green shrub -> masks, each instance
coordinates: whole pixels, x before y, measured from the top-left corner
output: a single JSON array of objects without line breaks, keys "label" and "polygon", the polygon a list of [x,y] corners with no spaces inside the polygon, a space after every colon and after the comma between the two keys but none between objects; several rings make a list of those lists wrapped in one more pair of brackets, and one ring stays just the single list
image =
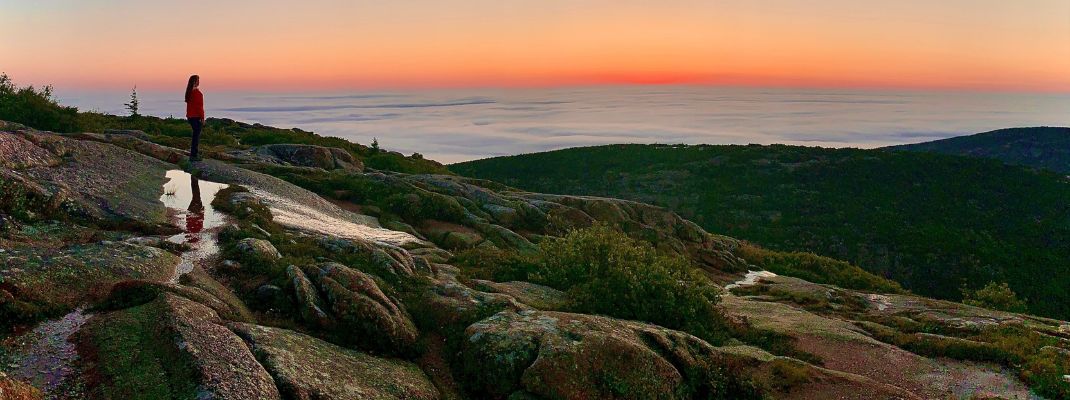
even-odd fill
[{"label": "green shrub", "polygon": [[566,291],[573,311],[584,313],[602,314],[618,318],[646,321],[672,329],[683,330],[717,344],[729,336],[724,319],[715,306],[719,300],[719,288],[682,257],[660,255],[648,244],[631,238],[604,225],[596,225],[589,228],[573,231],[560,238],[551,238],[540,243],[538,251],[531,259],[531,281]]},{"label": "green shrub", "polygon": [[1028,308],[1025,301],[1018,299],[1017,295],[1009,286],[1006,282],[1000,283],[990,282],[982,288],[975,290],[971,290],[965,287],[960,288],[963,298],[963,303],[968,305],[996,310],[1020,313],[1028,312]]},{"label": "green shrub", "polygon": [[0,119],[23,124],[35,128],[61,132],[71,132],[77,129],[77,109],[73,107],[66,107],[59,105],[53,97],[52,86],[46,86],[40,89],[30,86],[20,88],[16,86],[6,74],[0,74]]}]

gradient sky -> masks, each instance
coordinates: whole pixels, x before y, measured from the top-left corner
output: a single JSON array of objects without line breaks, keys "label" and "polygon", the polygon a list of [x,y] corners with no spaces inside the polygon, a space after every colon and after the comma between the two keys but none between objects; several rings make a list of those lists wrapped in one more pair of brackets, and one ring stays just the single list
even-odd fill
[{"label": "gradient sky", "polygon": [[206,87],[262,90],[349,89],[395,87],[538,86],[615,83],[695,83],[774,86],[905,87],[1070,92],[1070,0],[907,0],[885,1],[831,0],[538,0],[252,1],[0,0],[0,68],[18,83],[51,84],[65,88],[169,88],[182,85],[190,73],[202,74]]}]

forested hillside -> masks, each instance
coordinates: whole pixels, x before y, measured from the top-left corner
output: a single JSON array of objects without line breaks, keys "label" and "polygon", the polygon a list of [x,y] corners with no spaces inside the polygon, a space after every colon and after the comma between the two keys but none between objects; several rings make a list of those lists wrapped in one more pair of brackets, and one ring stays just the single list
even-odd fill
[{"label": "forested hillside", "polygon": [[1070,173],[1070,128],[1062,127],[1033,127],[1004,129],[972,135],[956,137],[929,142],[890,147],[894,150],[929,152],[998,159],[1009,164],[1048,169],[1056,172]]},{"label": "forested hillside", "polygon": [[1006,165],[1000,161],[925,153],[848,149],[831,149],[778,145],[722,146],[610,145],[474,161],[450,166],[452,171],[467,176],[490,179],[530,191],[608,196],[638,200],[668,207],[712,232],[730,235],[779,250],[808,251],[849,261],[878,274],[897,281],[916,293],[947,299],[960,299],[962,288],[975,289],[992,282],[1005,282],[1027,301],[1032,313],[1067,318],[1070,312],[1070,201],[1070,181],[1059,174]]}]

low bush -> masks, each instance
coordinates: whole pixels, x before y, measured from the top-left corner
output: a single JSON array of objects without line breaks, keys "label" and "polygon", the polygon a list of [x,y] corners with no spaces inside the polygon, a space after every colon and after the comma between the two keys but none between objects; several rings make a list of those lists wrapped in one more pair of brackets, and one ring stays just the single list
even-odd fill
[{"label": "low bush", "polygon": [[683,330],[714,343],[719,343],[730,336],[724,318],[717,309],[720,289],[682,257],[661,255],[651,245],[631,238],[604,225],[596,225],[589,228],[573,231],[560,238],[549,238],[540,243],[537,252],[520,265],[527,265],[531,272],[527,274],[530,281],[566,291],[572,311],[584,313],[601,314],[618,318],[646,321],[672,329]]},{"label": "low bush", "polygon": [[1018,298],[1016,294],[1009,286],[1006,282],[1000,283],[990,282],[982,288],[975,290],[971,290],[965,287],[961,288],[964,304],[996,310],[1020,313],[1024,313],[1029,310],[1025,301]]},{"label": "low bush", "polygon": [[38,89],[32,86],[18,88],[6,74],[0,74],[0,120],[15,122],[40,129],[62,132],[71,132],[78,128],[78,112],[76,108],[62,106],[54,99],[51,85]]}]

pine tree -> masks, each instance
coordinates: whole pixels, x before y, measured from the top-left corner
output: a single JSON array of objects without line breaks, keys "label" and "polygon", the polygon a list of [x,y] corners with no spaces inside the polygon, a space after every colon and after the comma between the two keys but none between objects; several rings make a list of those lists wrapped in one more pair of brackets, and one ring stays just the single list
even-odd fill
[{"label": "pine tree", "polygon": [[139,101],[136,90],[136,84],[132,90],[129,103],[124,103],[125,107],[129,110],[130,116],[135,117],[140,116],[139,109]]},{"label": "pine tree", "polygon": [[377,138],[373,138],[373,142],[371,144],[371,149],[373,154],[379,153],[380,151],[379,142],[378,144]]}]

